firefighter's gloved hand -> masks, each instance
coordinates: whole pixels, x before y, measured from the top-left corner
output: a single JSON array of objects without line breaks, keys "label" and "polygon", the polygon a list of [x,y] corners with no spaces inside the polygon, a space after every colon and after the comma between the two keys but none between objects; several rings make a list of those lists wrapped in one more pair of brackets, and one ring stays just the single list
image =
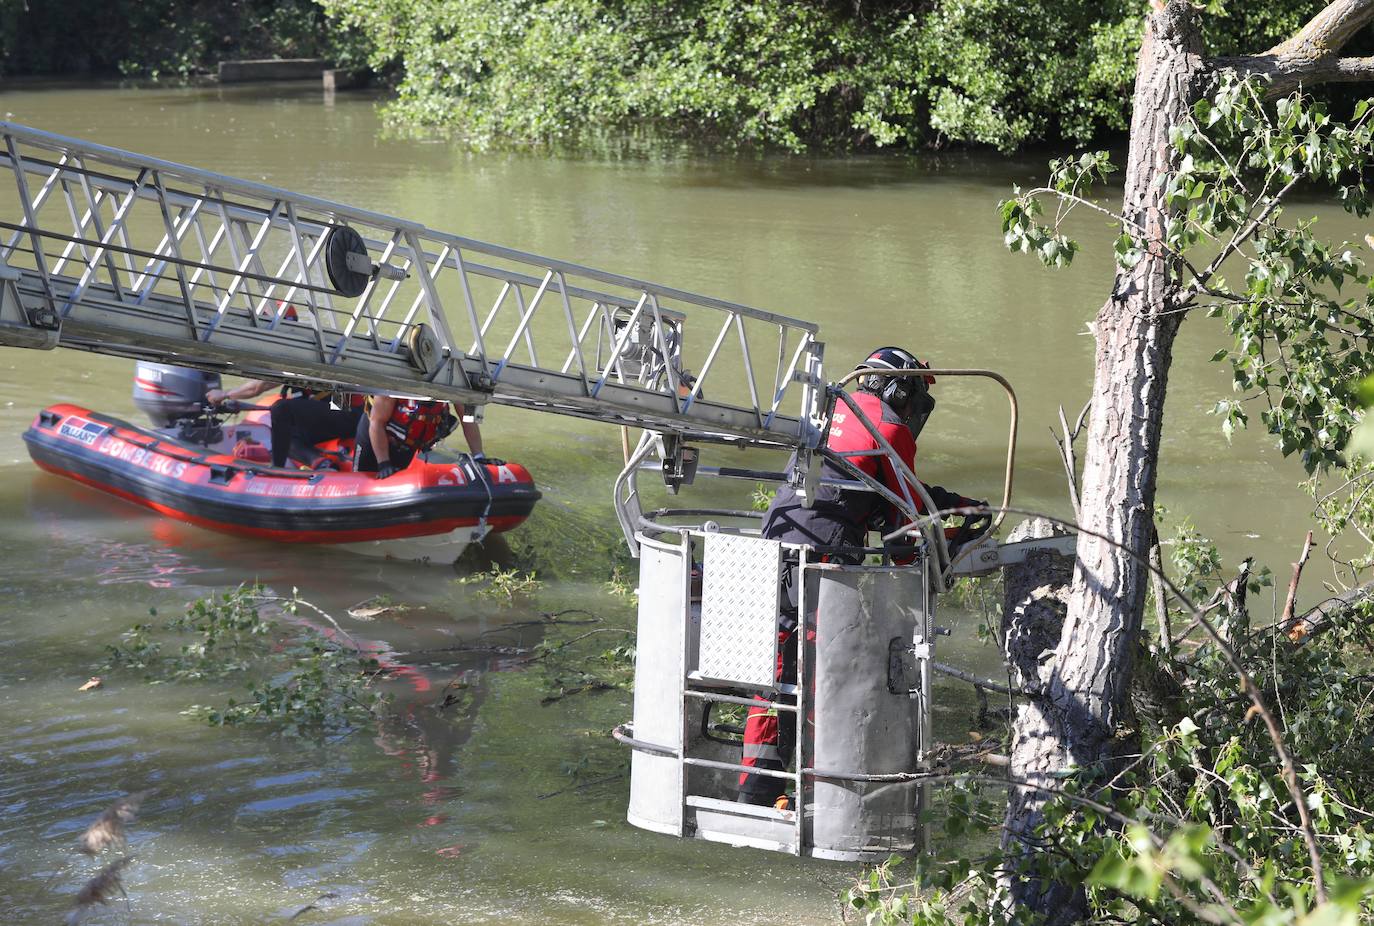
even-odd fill
[{"label": "firefighter's gloved hand", "polygon": [[398,471],[394,465],[389,461],[378,464],[377,479],[386,479],[395,475]]},{"label": "firefighter's gloved hand", "polygon": [[471,455],[473,461],[480,465],[489,466],[500,466],[505,465],[506,461],[502,459],[487,456],[483,453],[475,453]]},{"label": "firefighter's gloved hand", "polygon": [[990,504],[987,500],[981,501],[966,500],[966,507],[974,507],[984,509],[979,513],[965,516],[965,522],[966,532],[969,540],[975,540],[984,536],[991,530],[993,523],[993,517]]}]

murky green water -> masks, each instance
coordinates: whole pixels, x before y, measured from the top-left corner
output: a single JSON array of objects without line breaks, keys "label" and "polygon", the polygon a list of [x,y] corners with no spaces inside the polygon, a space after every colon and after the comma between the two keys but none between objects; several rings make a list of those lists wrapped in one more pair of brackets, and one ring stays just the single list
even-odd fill
[{"label": "murky green water", "polygon": [[[301,593],[334,613],[377,593],[425,607],[398,620],[344,623],[351,635],[403,651],[441,648],[560,607],[586,607],[626,626],[628,607],[601,591],[612,534],[608,487],[620,455],[618,433],[598,425],[489,409],[488,450],[527,463],[546,494],[539,513],[513,540],[529,544],[558,577],[530,604],[506,608],[453,582],[454,573],[229,538],[166,521],[36,471],[19,437],[39,406],[65,399],[131,418],[130,363],[75,353],[0,352],[0,771],[0,920],[55,922],[93,866],[72,851],[79,831],[119,792],[156,787],[132,836],[131,908],[101,911],[102,922],[261,923],[284,919],[323,893],[337,894],[300,918],[301,923],[780,923],[833,921],[835,890],[851,869],[648,835],[623,824],[624,780],[567,788],[617,773],[625,758],[603,732],[629,715],[626,695],[598,693],[541,707],[541,677],[485,655],[423,657],[388,721],[329,745],[304,744],[253,730],[213,731],[178,713],[206,692],[114,674],[102,691],[77,693],[108,644],[152,607],[173,614],[186,599],[250,580]],[[1071,271],[1052,274],[1002,250],[993,207],[1012,182],[1029,180],[1039,165],[961,159],[565,159],[522,154],[468,154],[444,143],[384,137],[370,99],[287,87],[226,90],[27,88],[0,92],[4,118],[416,219],[432,226],[820,321],[831,375],[883,342],[909,345],[938,365],[994,367],[1017,386],[1023,411],[1017,502],[1065,514],[1062,476],[1048,432],[1059,402],[1075,413],[1088,392],[1092,344],[1083,331],[1105,292],[1110,252],[1102,228],[1085,223],[1086,253]],[[1310,504],[1293,486],[1300,473],[1254,434],[1228,449],[1205,410],[1229,388],[1226,370],[1204,362],[1218,344],[1215,323],[1196,319],[1178,346],[1161,480],[1161,501],[1217,537],[1230,559],[1247,550],[1278,566],[1292,557]],[[922,439],[921,473],[967,494],[994,497],[1000,485],[1006,411],[1000,394],[962,381],[938,384],[940,407]],[[943,660],[995,672],[996,655],[975,641],[971,614],[942,614],[953,630]],[[975,708],[967,688],[943,683],[938,728],[951,739],[970,729]],[[438,691],[454,677],[470,682],[473,704],[452,714],[434,709]],[[530,643],[529,629],[502,638]]]}]

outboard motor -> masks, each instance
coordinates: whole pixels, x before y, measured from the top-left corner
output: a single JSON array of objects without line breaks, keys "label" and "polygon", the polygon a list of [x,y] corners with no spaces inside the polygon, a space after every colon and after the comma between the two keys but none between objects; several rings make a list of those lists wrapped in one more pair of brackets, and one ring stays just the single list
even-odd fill
[{"label": "outboard motor", "polygon": [[172,427],[179,419],[198,415],[204,404],[207,390],[221,388],[221,377],[217,374],[171,365],[140,362],[136,365],[133,395],[134,404],[147,415],[155,427],[162,428]]}]

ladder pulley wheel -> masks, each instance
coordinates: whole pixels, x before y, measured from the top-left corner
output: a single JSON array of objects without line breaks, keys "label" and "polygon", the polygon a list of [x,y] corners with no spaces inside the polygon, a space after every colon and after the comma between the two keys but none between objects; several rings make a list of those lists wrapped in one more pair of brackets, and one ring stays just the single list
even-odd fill
[{"label": "ladder pulley wheel", "polygon": [[406,343],[410,350],[411,363],[424,374],[429,374],[437,370],[442,360],[442,350],[438,338],[428,325],[422,323],[414,326],[407,335]]},{"label": "ladder pulley wheel", "polygon": [[346,225],[332,226],[326,236],[325,249],[325,265],[330,282],[339,293],[347,297],[357,297],[364,292],[371,278],[371,273],[360,272],[356,267],[372,265],[364,241],[357,231]]}]

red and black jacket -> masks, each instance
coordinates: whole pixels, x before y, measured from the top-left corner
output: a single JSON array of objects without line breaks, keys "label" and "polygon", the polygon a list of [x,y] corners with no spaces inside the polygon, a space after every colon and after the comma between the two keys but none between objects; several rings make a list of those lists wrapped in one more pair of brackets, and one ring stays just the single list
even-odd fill
[{"label": "red and black jacket", "polygon": [[[865,546],[868,530],[877,529],[890,532],[905,522],[895,507],[876,492],[852,490],[820,484],[811,508],[804,507],[798,494],[789,484],[779,489],[764,518],[763,537],[826,548]],[[902,477],[887,456],[847,456],[879,448],[878,442],[842,402],[834,411],[826,447],[848,457],[849,462],[902,497]],[[875,394],[857,391],[851,397],[909,469],[914,469],[916,442],[900,417]],[[941,510],[958,507],[968,500],[937,486],[926,486],[926,491]],[[822,466],[822,479],[852,480],[853,476],[827,460]],[[858,563],[863,559],[860,554],[831,553],[831,561]],[[914,488],[909,489],[917,511],[925,510],[919,494]],[[789,462],[789,476],[795,466],[795,458]]]}]

